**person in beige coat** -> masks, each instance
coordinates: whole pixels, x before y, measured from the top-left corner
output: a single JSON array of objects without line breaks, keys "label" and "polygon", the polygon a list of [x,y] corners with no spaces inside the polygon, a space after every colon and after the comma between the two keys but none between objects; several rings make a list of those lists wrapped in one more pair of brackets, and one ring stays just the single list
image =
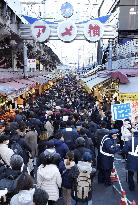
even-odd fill
[{"label": "person in beige coat", "polygon": [[25,137],[25,141],[30,148],[31,149],[31,153],[33,158],[37,156],[38,150],[37,151],[38,147],[37,140],[38,134],[36,130],[32,127],[31,127],[29,131],[26,133]]},{"label": "person in beige coat", "polygon": [[53,136],[54,130],[54,128],[51,122],[49,121],[51,120],[47,120],[46,124],[44,125],[46,126],[44,126],[47,131],[48,138],[51,138],[49,137]]}]

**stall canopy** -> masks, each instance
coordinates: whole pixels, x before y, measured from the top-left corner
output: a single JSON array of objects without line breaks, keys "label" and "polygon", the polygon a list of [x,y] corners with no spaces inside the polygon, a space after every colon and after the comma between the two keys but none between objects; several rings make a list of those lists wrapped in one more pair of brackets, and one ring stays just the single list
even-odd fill
[{"label": "stall canopy", "polygon": [[86,78],[81,78],[81,79],[90,89],[95,86],[111,78],[109,76],[104,78],[100,77],[96,76],[98,75],[94,75]]},{"label": "stall canopy", "polygon": [[138,92],[138,77],[130,77],[129,79],[129,83],[124,85],[122,84],[119,85],[119,92],[122,93],[137,94]]},{"label": "stall canopy", "polygon": [[0,83],[0,94],[3,95],[7,96],[8,98],[12,99],[19,96],[20,95],[28,89],[26,88],[28,88],[26,84],[21,83],[13,81],[9,82],[3,83]]},{"label": "stall canopy", "polygon": [[16,91],[15,88],[11,87],[5,83],[1,83],[0,86],[0,94],[3,95],[7,96],[8,95]]},{"label": "stall canopy", "polygon": [[10,87],[15,89],[17,91],[18,90],[23,89],[27,87],[26,84],[23,84],[19,82],[12,81],[10,82],[6,82],[5,84],[10,86]]},{"label": "stall canopy", "polygon": [[48,82],[49,78],[48,80],[47,77],[43,76],[37,76],[39,77],[29,78],[28,80],[33,82],[38,83],[42,85]]},{"label": "stall canopy", "polygon": [[34,87],[35,87],[36,83],[32,81],[24,79],[19,79],[21,80],[17,79],[16,82],[23,84],[29,87],[29,88]]},{"label": "stall canopy", "polygon": [[114,79],[119,79],[120,83],[125,84],[127,84],[129,81],[127,76],[121,72],[120,71],[116,71],[111,73],[111,77]]}]

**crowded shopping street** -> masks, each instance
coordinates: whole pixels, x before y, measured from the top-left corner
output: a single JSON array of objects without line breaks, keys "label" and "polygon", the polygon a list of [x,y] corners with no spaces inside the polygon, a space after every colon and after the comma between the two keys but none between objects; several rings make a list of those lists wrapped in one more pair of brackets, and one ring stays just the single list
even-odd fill
[{"label": "crowded shopping street", "polygon": [[138,0],[27,0],[0,0],[0,205],[129,205],[138,205],[138,200]]},{"label": "crowded shopping street", "polygon": [[[57,204],[93,204],[110,204],[118,204],[120,195],[116,192],[120,187],[120,183],[127,192],[127,196],[130,196],[131,200],[138,199],[136,193],[138,188],[137,183],[133,181],[132,171],[126,171],[130,169],[137,172],[137,156],[129,155],[129,151],[127,143],[123,148],[121,146],[122,142],[120,136],[120,122],[113,123],[111,119],[111,114],[105,100],[102,104],[99,104],[96,98],[87,92],[83,86],[72,76],[66,76],[59,80],[54,86],[44,93],[34,99],[29,97],[27,103],[27,108],[20,108],[15,111],[15,115],[9,119],[2,122],[0,140],[0,153],[1,157],[0,178],[0,189],[8,188],[8,192],[6,198],[6,203],[15,204],[32,204],[33,197],[41,197],[40,204],[46,204],[43,200],[48,200],[48,204],[56,204],[53,202],[57,201]],[[124,155],[128,159],[126,169],[123,161]],[[10,182],[17,182],[17,191],[15,184]],[[129,119],[125,122],[128,126]],[[132,130],[138,125],[133,125]],[[128,174],[128,181],[125,180]],[[127,129],[126,124],[123,129]],[[116,173],[112,173],[114,168]],[[135,137],[138,136],[136,131]]]}]

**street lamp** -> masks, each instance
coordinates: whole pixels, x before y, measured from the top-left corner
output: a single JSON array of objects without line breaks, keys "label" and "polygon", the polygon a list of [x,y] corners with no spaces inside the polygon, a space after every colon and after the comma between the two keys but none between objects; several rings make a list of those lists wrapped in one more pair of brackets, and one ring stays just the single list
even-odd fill
[{"label": "street lamp", "polygon": [[78,71],[80,66],[80,61],[79,56],[80,58],[79,52],[81,49],[79,47],[78,52]]}]

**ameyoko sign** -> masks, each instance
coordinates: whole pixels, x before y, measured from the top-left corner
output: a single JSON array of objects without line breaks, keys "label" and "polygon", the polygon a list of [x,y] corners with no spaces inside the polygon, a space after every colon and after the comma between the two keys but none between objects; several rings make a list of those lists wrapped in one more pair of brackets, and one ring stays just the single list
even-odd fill
[{"label": "ameyoko sign", "polygon": [[[99,41],[103,36],[104,31],[104,27],[102,23],[100,21],[96,20],[91,20],[84,24],[84,30],[82,35],[84,35],[87,40],[93,42]],[[78,33],[77,32],[77,27],[75,23],[71,21],[63,21],[63,22],[59,24],[57,30],[58,38],[65,42],[69,42],[73,41],[76,37]],[[31,27],[32,35],[38,42],[42,42],[47,41],[50,36],[50,28],[48,24],[46,22],[42,21],[35,21],[32,25]]]}]

